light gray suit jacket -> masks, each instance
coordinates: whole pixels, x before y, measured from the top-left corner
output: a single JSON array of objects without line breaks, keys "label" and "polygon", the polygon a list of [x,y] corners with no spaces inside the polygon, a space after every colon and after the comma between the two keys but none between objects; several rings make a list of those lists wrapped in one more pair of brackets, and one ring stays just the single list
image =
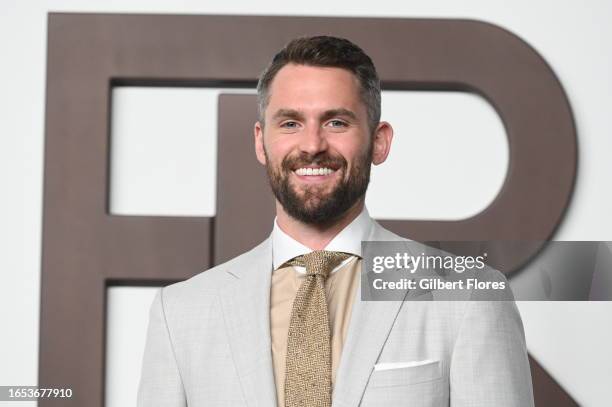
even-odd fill
[{"label": "light gray suit jacket", "polygon": [[[513,301],[361,301],[357,294],[333,393],[333,407],[408,406],[496,406],[533,406],[531,378],[521,319]],[[138,396],[138,407],[277,406],[269,324],[269,303],[272,262],[272,240],[268,239],[249,252],[187,280],[161,289],[152,303]],[[380,241],[406,240],[375,224],[369,240]],[[402,367],[385,370],[373,370],[377,363],[415,362]]]}]

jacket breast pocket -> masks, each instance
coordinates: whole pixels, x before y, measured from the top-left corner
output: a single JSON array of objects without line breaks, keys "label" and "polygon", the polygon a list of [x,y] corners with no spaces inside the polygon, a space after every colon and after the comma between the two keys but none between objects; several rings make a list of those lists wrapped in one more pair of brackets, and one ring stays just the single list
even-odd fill
[{"label": "jacket breast pocket", "polygon": [[361,403],[361,407],[408,406],[448,406],[448,379],[443,373],[441,361],[432,361],[424,364],[381,370],[374,370],[371,375]]}]

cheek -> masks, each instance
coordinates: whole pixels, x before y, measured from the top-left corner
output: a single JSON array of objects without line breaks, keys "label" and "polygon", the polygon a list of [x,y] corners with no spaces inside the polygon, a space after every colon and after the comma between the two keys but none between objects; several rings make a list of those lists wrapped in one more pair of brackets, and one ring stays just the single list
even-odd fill
[{"label": "cheek", "polygon": [[366,133],[360,129],[351,129],[353,130],[346,133],[331,136],[328,139],[330,149],[332,149],[338,154],[342,155],[349,162],[360,158],[366,153],[370,140]]},{"label": "cheek", "polygon": [[368,152],[366,144],[356,145],[350,145],[340,146],[336,149],[336,153],[341,156],[345,159],[347,163],[349,168],[353,168],[358,165],[362,165],[362,162],[365,156]]},{"label": "cheek", "polygon": [[290,153],[291,149],[287,144],[277,140],[271,140],[265,144],[265,149],[268,159],[272,165],[279,165],[286,156]]}]

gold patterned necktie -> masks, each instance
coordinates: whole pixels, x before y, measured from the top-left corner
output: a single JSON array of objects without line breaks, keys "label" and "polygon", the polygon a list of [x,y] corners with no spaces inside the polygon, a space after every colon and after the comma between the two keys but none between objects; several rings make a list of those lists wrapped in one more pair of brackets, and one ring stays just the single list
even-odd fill
[{"label": "gold patterned necktie", "polygon": [[332,371],[331,366],[331,339],[329,318],[324,286],[325,280],[332,270],[351,255],[340,252],[317,250],[305,255],[299,256],[286,263],[289,265],[306,267],[306,276],[299,288],[293,303],[288,333],[285,380],[285,407],[330,407],[332,391],[331,384]]}]

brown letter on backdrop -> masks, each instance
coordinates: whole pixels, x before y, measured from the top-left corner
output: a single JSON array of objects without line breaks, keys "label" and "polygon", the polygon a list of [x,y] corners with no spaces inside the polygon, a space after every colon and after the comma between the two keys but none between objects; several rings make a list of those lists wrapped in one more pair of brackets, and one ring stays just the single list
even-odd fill
[{"label": "brown letter on backdrop", "polygon": [[[465,20],[157,15],[50,14],[48,25],[48,55],[39,386],[70,386],[75,393],[72,399],[40,400],[40,406],[104,406],[104,385],[106,288],[111,285],[157,285],[185,279],[249,248],[268,235],[274,210],[265,175],[254,159],[251,131],[255,109],[252,96],[222,96],[220,100],[217,205],[216,218],[128,216],[115,216],[108,212],[111,87],[117,85],[225,87],[254,87],[258,75],[278,49],[295,36],[323,33],[347,37],[363,47],[375,61],[386,90],[455,90],[478,93],[493,104],[503,121],[510,145],[510,165],[506,182],[494,202],[480,214],[462,221],[386,221],[382,224],[400,234],[419,240],[550,239],[569,201],[576,171],[576,137],[571,111],[563,89],[549,66],[529,45],[504,29],[482,22]],[[537,404],[545,405],[573,405],[571,398],[532,360]],[[251,198],[244,206],[245,193]]]}]

